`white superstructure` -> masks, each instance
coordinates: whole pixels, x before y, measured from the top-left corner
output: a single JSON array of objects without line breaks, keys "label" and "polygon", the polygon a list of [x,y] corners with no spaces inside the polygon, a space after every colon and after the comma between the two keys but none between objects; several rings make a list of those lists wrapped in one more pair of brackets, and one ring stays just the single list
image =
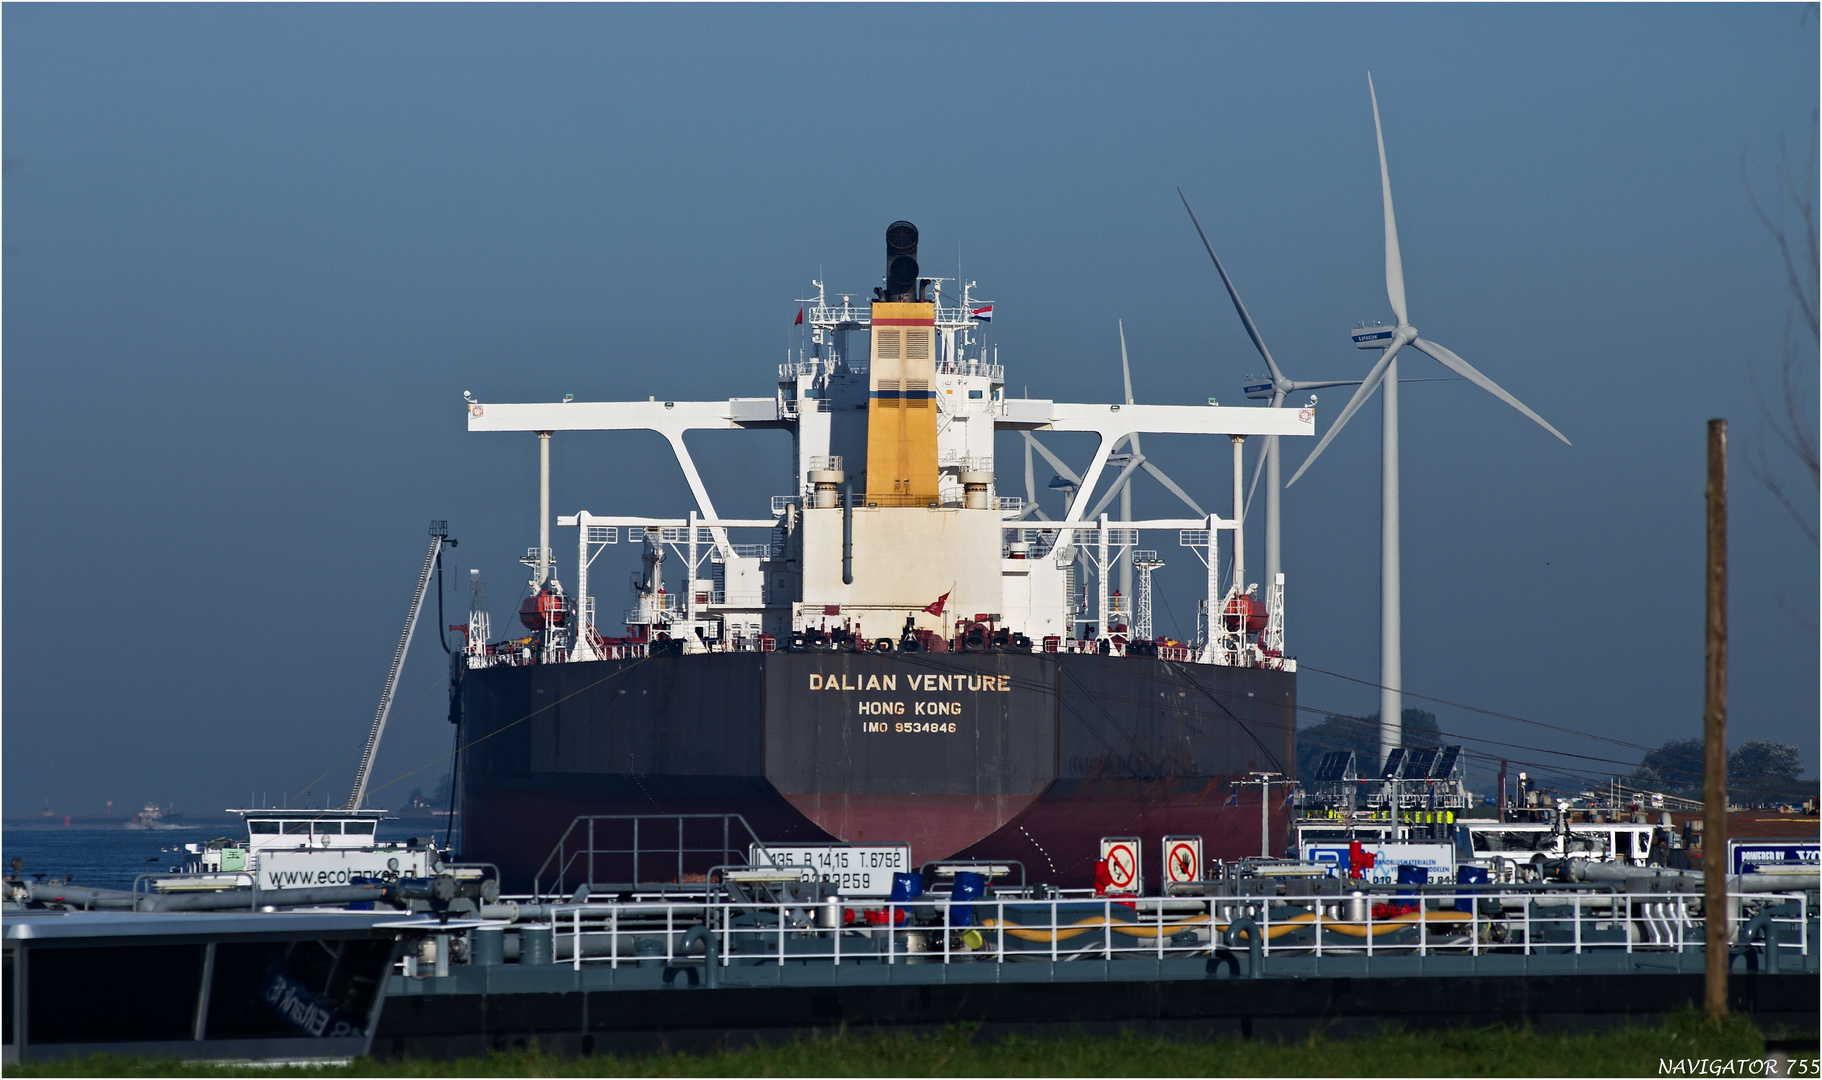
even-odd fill
[{"label": "white superstructure", "polygon": [[256,880],[260,889],[296,888],[348,884],[361,879],[385,880],[428,877],[442,860],[434,842],[381,843],[376,840],[377,827],[386,812],[377,810],[254,809],[228,811],[240,815],[248,831],[245,842],[219,841],[184,845],[190,858],[184,872],[195,876],[192,880],[164,879],[158,883],[162,890],[220,888],[224,876],[232,884]]},{"label": "white superstructure", "polygon": [[[479,637],[470,644],[470,665],[589,660],[641,654],[660,642],[680,643],[684,651],[786,648],[990,648],[1159,652],[1206,663],[1295,668],[1282,654],[1282,579],[1249,582],[1241,531],[1241,448],[1248,437],[1313,435],[1314,410],[1065,402],[1006,396],[1004,369],[979,332],[993,310],[974,297],[974,281],[945,298],[942,279],[904,276],[905,249],[915,255],[916,230],[901,221],[888,236],[891,270],[880,299],[856,305],[852,293],[831,302],[821,281],[803,309],[808,345],[779,368],[773,395],[704,401],[490,403],[464,395],[469,431],[536,433],[542,444],[541,491],[548,491],[549,450],[561,431],[650,429],[666,438],[691,489],[696,509],[685,519],[584,511],[557,517],[558,526],[577,529],[575,574],[566,592],[547,553],[534,548],[532,593],[521,617],[535,635],[500,648]],[[1143,462],[1115,452],[1142,433],[1210,435],[1207,463],[1234,489],[1231,514],[1112,522],[1092,500],[1113,463],[1120,483]],[[1147,535],[1174,538],[1207,566],[1205,608],[1218,614],[1195,643],[1141,641],[1133,635],[1112,571]],[[764,518],[732,518],[719,513],[683,440],[686,432],[782,428],[794,438],[794,475],[791,489],[774,495]],[[994,436],[1006,432],[1089,432],[1099,441],[1060,521],[1033,520],[1025,499],[1000,495]],[[641,545],[643,568],[630,609],[599,597],[588,570],[604,548],[622,543]]]}]

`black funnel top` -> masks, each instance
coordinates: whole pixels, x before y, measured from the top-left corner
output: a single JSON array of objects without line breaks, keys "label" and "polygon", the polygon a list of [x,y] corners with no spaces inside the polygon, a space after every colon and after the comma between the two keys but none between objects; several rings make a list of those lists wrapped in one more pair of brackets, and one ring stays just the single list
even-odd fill
[{"label": "black funnel top", "polygon": [[886,233],[887,249],[887,282],[882,299],[890,302],[912,302],[916,300],[917,281],[919,270],[916,258],[918,238],[916,225],[900,219],[889,226]]}]

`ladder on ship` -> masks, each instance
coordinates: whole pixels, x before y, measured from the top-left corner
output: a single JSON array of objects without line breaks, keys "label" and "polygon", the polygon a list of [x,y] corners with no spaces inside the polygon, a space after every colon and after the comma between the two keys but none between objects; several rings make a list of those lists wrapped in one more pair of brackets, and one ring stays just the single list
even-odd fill
[{"label": "ladder on ship", "polygon": [[352,792],[344,810],[360,810],[369,783],[371,767],[392,705],[399,678],[441,549],[447,540],[447,521],[435,520],[429,525],[430,542],[404,626],[384,685],[375,717],[358,765]]}]

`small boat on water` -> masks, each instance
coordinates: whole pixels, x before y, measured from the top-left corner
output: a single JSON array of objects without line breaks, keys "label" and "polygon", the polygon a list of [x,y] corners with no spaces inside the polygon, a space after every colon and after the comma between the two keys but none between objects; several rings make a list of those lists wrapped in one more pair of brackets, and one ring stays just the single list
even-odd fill
[{"label": "small boat on water", "polygon": [[148,802],[141,811],[126,822],[125,827],[131,829],[156,830],[172,830],[186,827],[181,821],[173,820],[167,817],[167,811],[153,802]]},{"label": "small boat on water", "polygon": [[413,838],[402,842],[378,842],[377,825],[386,815],[384,810],[245,809],[230,811],[240,816],[247,830],[245,840],[222,838],[182,846],[188,857],[176,876],[155,882],[160,891],[216,889],[256,884],[262,890],[348,885],[364,880],[390,880],[431,877],[444,858],[433,840]]}]

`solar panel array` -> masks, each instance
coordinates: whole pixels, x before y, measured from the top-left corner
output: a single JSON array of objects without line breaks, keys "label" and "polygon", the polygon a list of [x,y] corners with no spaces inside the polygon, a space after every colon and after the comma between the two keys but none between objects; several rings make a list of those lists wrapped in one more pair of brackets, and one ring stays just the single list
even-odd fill
[{"label": "solar panel array", "polygon": [[1348,773],[1352,772],[1354,767],[1354,755],[1352,751],[1330,751],[1324,755],[1315,768],[1311,778],[1313,782],[1324,783],[1340,782],[1348,778]]},{"label": "solar panel array", "polygon": [[[1382,780],[1449,780],[1460,763],[1462,748],[1459,744],[1441,747],[1397,747],[1392,749],[1380,774]],[[1323,759],[1325,765],[1337,752],[1332,752]],[[1322,766],[1317,768],[1320,774]],[[1319,774],[1318,779],[1325,779]]]}]

